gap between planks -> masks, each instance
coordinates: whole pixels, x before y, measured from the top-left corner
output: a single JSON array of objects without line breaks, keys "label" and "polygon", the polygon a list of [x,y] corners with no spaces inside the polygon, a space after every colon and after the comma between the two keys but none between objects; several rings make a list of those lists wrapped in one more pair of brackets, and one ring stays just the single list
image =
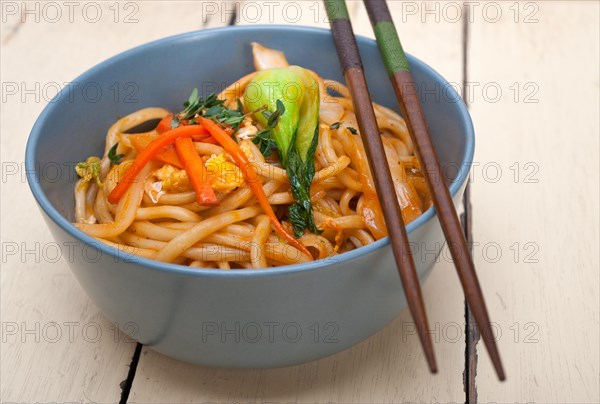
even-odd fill
[{"label": "gap between planks", "polygon": [[[478,357],[477,352],[477,347],[480,337],[479,330],[475,325],[475,320],[465,298],[465,357],[464,380],[465,402],[468,404],[473,404],[477,403],[477,387],[476,382]],[[466,16],[463,20],[462,63],[462,76],[463,81],[462,86],[462,97],[467,107],[469,107],[468,100],[466,96],[468,83],[469,37],[469,7],[463,7],[463,12]],[[472,214],[472,206],[470,198],[470,184],[467,184],[463,199],[463,213],[461,219],[466,240],[469,247],[469,253],[473,255]]]}]

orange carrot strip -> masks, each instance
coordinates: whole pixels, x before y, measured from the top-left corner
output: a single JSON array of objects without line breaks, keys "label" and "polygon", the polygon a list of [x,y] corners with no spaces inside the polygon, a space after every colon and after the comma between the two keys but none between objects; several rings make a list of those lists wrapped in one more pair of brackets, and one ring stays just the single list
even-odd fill
[{"label": "orange carrot strip", "polygon": [[197,201],[199,205],[218,205],[219,202],[209,181],[204,163],[198,154],[195,148],[194,143],[191,138],[180,138],[175,141],[175,148],[180,160],[183,164],[197,196]]},{"label": "orange carrot strip", "polygon": [[192,139],[196,142],[209,143],[213,144],[217,144],[218,143],[215,138],[214,138],[209,134],[205,134],[207,135],[202,135],[194,136]]},{"label": "orange carrot strip", "polygon": [[[173,118],[173,114],[169,114],[169,115],[162,119],[157,126],[156,129],[157,133],[162,133],[171,129],[171,122]],[[201,142],[215,144],[217,143],[215,139],[203,128],[203,130],[198,136],[194,136],[193,140],[197,142]],[[189,121],[187,120],[180,121],[180,125],[188,125]],[[229,127],[224,130],[228,133],[232,134],[233,132]]]},{"label": "orange carrot strip", "polygon": [[[159,133],[163,133],[172,129],[171,124],[173,118],[173,114],[169,114],[159,122],[155,130]],[[189,124],[189,120],[183,120],[179,121],[179,126],[188,126]],[[206,135],[209,133],[205,130],[202,133]]]},{"label": "orange carrot strip", "polygon": [[129,167],[115,188],[111,192],[108,197],[108,201],[113,204],[117,203],[125,193],[131,184],[136,178],[145,165],[159,152],[166,146],[170,144],[180,137],[191,137],[199,134],[202,128],[198,125],[192,125],[190,126],[182,126],[168,131],[154,140],[144,149],[140,152],[134,161]]},{"label": "orange carrot strip", "polygon": [[173,118],[173,114],[169,114],[161,120],[158,124],[156,128],[157,133],[162,133],[167,131],[171,129],[171,122]]},{"label": "orange carrot strip", "polygon": [[[166,146],[154,156],[154,159],[164,163],[172,165],[182,170],[183,165],[180,161],[173,145],[170,144]],[[153,133],[142,133],[144,134],[133,135],[129,138],[132,145],[138,152],[138,153],[145,149],[150,143],[160,136],[160,135]]]},{"label": "orange carrot strip", "polygon": [[244,153],[231,137],[217,124],[211,120],[204,118],[198,118],[200,122],[218,142],[232,157],[241,169],[246,181],[253,191],[258,202],[276,230],[287,242],[295,247],[312,259],[312,256],[306,248],[288,233],[285,230],[277,218],[259,181],[256,171]]}]

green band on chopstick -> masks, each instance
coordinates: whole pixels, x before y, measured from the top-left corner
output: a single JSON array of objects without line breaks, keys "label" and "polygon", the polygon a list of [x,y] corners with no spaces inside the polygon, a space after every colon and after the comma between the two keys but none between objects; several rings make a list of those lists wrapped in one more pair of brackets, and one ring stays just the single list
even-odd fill
[{"label": "green band on chopstick", "polygon": [[324,0],[325,9],[327,14],[330,21],[341,20],[349,20],[349,14],[344,0]]},{"label": "green band on chopstick", "polygon": [[384,21],[376,24],[374,29],[378,45],[388,72],[391,75],[400,71],[410,71],[409,65],[398,35],[393,23],[389,21]]}]

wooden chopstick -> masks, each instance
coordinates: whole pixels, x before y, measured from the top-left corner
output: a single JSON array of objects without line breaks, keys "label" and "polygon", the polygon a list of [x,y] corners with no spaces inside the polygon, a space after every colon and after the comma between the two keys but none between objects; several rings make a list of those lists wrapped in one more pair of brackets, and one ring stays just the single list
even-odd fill
[{"label": "wooden chopstick", "polygon": [[477,323],[499,379],[504,380],[505,376],[483,296],[472,259],[452,200],[443,178],[436,152],[432,142],[406,57],[385,0],[364,0],[377,40],[378,45],[393,85],[403,115],[405,119],[423,171],[430,190],[435,207],[464,291],[467,302]]},{"label": "wooden chopstick", "polygon": [[347,85],[350,91],[361,135],[367,154],[380,204],[382,208],[398,270],[409,307],[419,335],[429,367],[432,373],[436,373],[437,369],[427,318],[418,277],[410,250],[408,238],[380,134],[363,70],[361,59],[344,0],[324,0],[330,22],[334,40]]}]

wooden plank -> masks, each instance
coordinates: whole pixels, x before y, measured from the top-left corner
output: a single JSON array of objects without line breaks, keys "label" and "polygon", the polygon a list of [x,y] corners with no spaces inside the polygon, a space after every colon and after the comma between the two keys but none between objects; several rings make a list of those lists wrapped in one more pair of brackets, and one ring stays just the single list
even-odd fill
[{"label": "wooden plank", "polygon": [[[500,348],[508,378],[504,384],[498,382],[483,347],[479,345],[478,394],[480,402],[600,403],[599,370],[599,281],[598,266],[599,246],[598,223],[599,122],[598,65],[599,39],[599,6],[597,2],[490,3],[486,16],[483,3],[476,10],[470,30],[468,78],[472,92],[471,109],[478,135],[472,195],[474,210],[473,225],[476,261],[493,320],[497,326]],[[498,20],[493,10],[500,6],[502,15]]]},{"label": "wooden plank", "polygon": [[[143,349],[130,397],[131,402],[213,402],[258,401],[329,402],[410,402],[420,401],[464,402],[463,380],[464,360],[464,306],[459,283],[451,263],[446,257],[450,255],[446,251],[422,289],[434,335],[434,344],[441,373],[435,376],[429,375],[417,336],[407,333],[411,325],[410,314],[406,311],[379,333],[354,348],[322,360],[285,369],[245,371],[205,368],[188,364],[167,358],[147,348]],[[458,22],[438,21],[432,18],[423,21],[420,15],[410,15],[402,24],[400,2],[389,2],[393,14],[398,17],[399,29],[407,50],[434,66],[451,82],[462,83],[461,46],[462,25]],[[256,23],[281,23],[328,27],[321,2],[296,2],[302,9],[299,20],[291,19],[282,14],[282,2],[274,6],[271,20],[264,5],[259,19],[247,18],[259,2],[252,1],[249,9],[244,12],[244,3],[240,4],[238,21],[241,25]],[[362,2],[352,1],[349,5],[356,33],[373,37]],[[315,14],[322,16],[315,20]]]},{"label": "wooden plank", "polygon": [[[2,167],[1,220],[2,259],[1,284],[1,320],[2,332],[0,384],[1,402],[118,402],[121,397],[120,383],[125,380],[136,344],[117,331],[89,301],[70,272],[64,258],[60,259],[52,239],[25,182],[23,159],[26,140],[34,121],[59,85],[71,81],[80,73],[114,54],[145,42],[181,32],[214,25],[214,20],[205,21],[189,12],[190,3],[142,2],[77,2],[70,21],[68,4],[59,2],[47,8],[43,2],[2,2],[1,50],[2,94],[0,134]],[[100,7],[101,17],[94,23],[96,6]],[[55,16],[57,5],[61,14],[60,20]],[[28,12],[24,16],[22,7],[27,7]]]}]

